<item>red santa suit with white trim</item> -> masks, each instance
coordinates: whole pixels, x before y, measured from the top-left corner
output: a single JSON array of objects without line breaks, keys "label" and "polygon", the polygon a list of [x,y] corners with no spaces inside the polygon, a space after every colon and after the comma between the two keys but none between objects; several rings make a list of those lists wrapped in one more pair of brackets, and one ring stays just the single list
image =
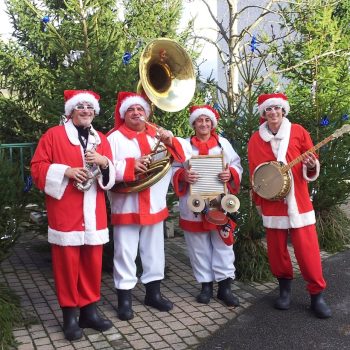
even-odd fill
[{"label": "red santa suit with white trim", "polygon": [[[109,144],[105,136],[93,128],[91,124],[85,138],[83,147],[79,139],[79,129],[73,122],[75,118],[73,113],[82,114],[76,118],[84,119],[84,123],[90,123],[95,113],[99,113],[98,95],[91,91],[83,90],[65,90],[65,111],[67,116],[73,115],[64,125],[52,127],[41,137],[31,163],[31,172],[35,185],[45,193],[48,222],[48,240],[52,245],[52,256],[54,276],[59,304],[65,310],[69,309],[82,308],[95,303],[100,299],[100,290],[102,266],[102,256],[103,244],[109,241],[104,190],[110,189],[114,185],[115,171],[111,161],[112,155]],[[89,190],[84,192],[77,189],[74,185],[75,180],[66,176],[66,170],[73,169],[78,177],[85,167],[85,151],[97,152],[99,161],[104,165],[108,182],[104,183],[102,175],[98,176]],[[70,334],[66,335],[67,339],[72,340],[79,338],[77,331],[74,335]],[[74,110],[78,104],[82,110]]]},{"label": "red santa suit with white trim", "polygon": [[[318,295],[325,289],[326,283],[323,277],[316,227],[315,215],[308,189],[308,182],[316,180],[319,175],[320,165],[318,159],[314,158],[313,169],[306,167],[307,162],[296,164],[291,170],[291,189],[285,199],[275,201],[264,199],[253,191],[253,197],[259,213],[261,213],[267,236],[268,255],[271,271],[279,279],[281,298],[276,303],[275,307],[279,309],[288,309],[289,305],[290,282],[293,278],[293,268],[287,247],[288,233],[294,248],[294,252],[303,277],[307,284],[307,288],[311,296]],[[252,135],[248,145],[248,158],[251,178],[256,168],[262,163],[276,160],[287,164],[314,146],[309,133],[300,125],[291,123],[286,117],[290,109],[287,97],[282,94],[264,94],[259,97],[258,104],[258,109],[263,118],[259,130]],[[269,127],[269,117],[274,118],[280,112],[281,124],[274,134]],[[288,296],[285,303],[279,303],[283,298],[283,294]],[[327,309],[324,317],[329,317]]]},{"label": "red santa suit with white trim", "polygon": [[[209,294],[212,294],[212,281],[218,281],[220,286],[221,282],[235,279],[235,270],[234,263],[235,257],[233,249],[234,238],[233,233],[236,224],[230,219],[230,231],[228,237],[223,239],[219,232],[222,227],[208,222],[203,215],[196,215],[188,208],[187,201],[190,194],[189,185],[184,179],[184,174],[188,166],[188,162],[183,164],[173,163],[173,184],[175,192],[179,197],[180,217],[180,226],[184,231],[185,238],[194,275],[197,281],[202,284],[202,287],[209,287]],[[240,158],[227,139],[217,135],[215,131],[219,117],[218,113],[215,109],[208,105],[192,106],[190,109],[190,115],[189,122],[191,127],[194,127],[194,122],[200,117],[204,116],[211,121],[211,129],[207,128],[207,135],[208,140],[204,141],[195,135],[187,139],[192,145],[192,155],[218,155],[223,154],[224,160],[224,164],[228,165],[228,169],[230,174],[230,179],[226,184],[229,193],[234,194],[238,194],[243,170],[240,163]],[[197,296],[197,301],[203,303],[207,303],[210,301],[202,296]]]},{"label": "red santa suit with white trim", "polygon": [[[163,178],[153,185],[139,192],[123,193],[108,192],[111,203],[111,219],[114,226],[114,281],[118,294],[118,317],[124,320],[133,318],[131,306],[131,296],[130,292],[135,286],[137,282],[135,259],[139,248],[143,271],[140,281],[146,285],[146,294],[145,303],[155,307],[162,311],[169,311],[172,307],[169,301],[162,306],[156,303],[148,302],[147,289],[153,282],[159,293],[160,282],[164,277],[165,258],[164,253],[164,242],[163,221],[168,217],[168,210],[166,204],[166,196],[172,173],[168,172]],[[108,138],[111,145],[116,171],[116,183],[136,180],[136,166],[141,158],[149,154],[158,141],[156,128],[144,123],[141,118],[148,118],[151,110],[149,104],[144,96],[129,92],[119,92],[115,113],[115,128],[109,133]],[[176,161],[184,161],[190,157],[190,146],[180,138],[172,137],[172,144],[167,148]],[[129,120],[136,125],[128,126]]]}]

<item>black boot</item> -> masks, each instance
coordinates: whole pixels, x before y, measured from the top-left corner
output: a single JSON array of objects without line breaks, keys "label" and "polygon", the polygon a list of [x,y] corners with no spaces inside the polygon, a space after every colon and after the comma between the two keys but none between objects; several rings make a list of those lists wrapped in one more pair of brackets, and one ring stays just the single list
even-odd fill
[{"label": "black boot", "polygon": [[211,301],[210,300],[213,296],[213,282],[204,282],[206,283],[202,283],[202,286],[200,294],[196,297],[196,299],[198,303],[207,304]]},{"label": "black boot", "polygon": [[134,318],[134,316],[132,308],[132,297],[131,290],[127,290],[117,289],[118,301],[118,306],[117,310],[118,318],[121,320],[130,320]]},{"label": "black boot", "polygon": [[111,321],[107,319],[102,318],[98,313],[97,310],[96,303],[91,303],[81,308],[80,311],[79,326],[82,328],[91,328],[98,331],[102,332],[107,330],[111,328],[113,325]]},{"label": "black boot", "polygon": [[77,340],[81,338],[82,336],[82,329],[79,327],[77,319],[77,309],[74,307],[64,307],[62,308],[63,316],[63,331],[66,339],[70,341]]},{"label": "black boot", "polygon": [[154,307],[160,311],[169,311],[173,309],[173,303],[167,299],[163,298],[160,292],[160,285],[161,281],[153,281],[146,284],[145,283],[146,291],[145,299],[144,301],[145,305]]},{"label": "black boot", "polygon": [[274,306],[276,309],[283,310],[287,310],[290,308],[291,296],[291,286],[292,280],[290,279],[279,278],[278,280],[279,284],[279,296],[276,300]]},{"label": "black boot", "polygon": [[231,290],[231,285],[232,279],[228,278],[226,279],[218,282],[218,287],[219,285],[217,296],[217,298],[224,302],[227,306],[239,306],[239,299],[233,295],[232,291]]},{"label": "black boot", "polygon": [[331,311],[329,307],[326,303],[321,292],[320,294],[311,295],[311,309],[318,318],[327,318],[331,317]]}]

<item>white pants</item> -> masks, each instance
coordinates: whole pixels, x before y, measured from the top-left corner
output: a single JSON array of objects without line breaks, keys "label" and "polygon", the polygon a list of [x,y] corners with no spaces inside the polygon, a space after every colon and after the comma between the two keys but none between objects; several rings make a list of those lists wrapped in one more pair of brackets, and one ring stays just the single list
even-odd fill
[{"label": "white pants", "polygon": [[234,265],[235,257],[232,245],[228,247],[221,239],[217,231],[213,231],[200,233],[193,233],[184,231],[185,238],[194,276],[199,283],[216,281],[218,282],[228,278],[235,279],[235,269]]},{"label": "white pants", "polygon": [[157,224],[144,226],[138,225],[118,225],[114,226],[114,269],[113,276],[116,289],[130,289],[134,288],[137,282],[136,269],[136,265],[135,260],[139,249],[142,264],[143,272],[140,279],[143,284],[158,280],[162,280],[164,276],[165,259],[164,252],[164,242],[163,221]]}]

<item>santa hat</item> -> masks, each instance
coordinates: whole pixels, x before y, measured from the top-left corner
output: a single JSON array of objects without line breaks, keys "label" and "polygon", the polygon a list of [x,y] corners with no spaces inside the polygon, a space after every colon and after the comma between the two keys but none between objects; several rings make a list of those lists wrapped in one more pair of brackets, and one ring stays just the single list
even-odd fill
[{"label": "santa hat", "polygon": [[79,104],[85,102],[91,104],[94,108],[96,115],[99,114],[100,109],[99,102],[100,96],[94,92],[89,90],[65,90],[64,92],[65,108],[65,114],[66,116],[70,116],[74,108]]},{"label": "santa hat", "polygon": [[130,92],[119,92],[117,99],[117,103],[115,109],[115,124],[114,129],[116,129],[122,124],[126,112],[129,107],[136,104],[142,106],[145,112],[147,117],[149,117],[151,113],[151,108],[145,96],[136,93]]},{"label": "santa hat", "polygon": [[218,112],[212,107],[208,105],[201,105],[199,106],[192,106],[189,111],[190,113],[189,123],[191,128],[193,128],[193,124],[194,122],[199,116],[204,115],[210,118],[213,124],[212,129],[215,129],[217,125],[218,121],[220,117]]},{"label": "santa hat", "polygon": [[285,113],[286,114],[283,116],[287,116],[290,110],[290,107],[287,96],[282,93],[274,93],[270,94],[263,94],[258,97],[258,109],[260,116],[263,116],[265,108],[273,106],[280,106],[284,109]]}]

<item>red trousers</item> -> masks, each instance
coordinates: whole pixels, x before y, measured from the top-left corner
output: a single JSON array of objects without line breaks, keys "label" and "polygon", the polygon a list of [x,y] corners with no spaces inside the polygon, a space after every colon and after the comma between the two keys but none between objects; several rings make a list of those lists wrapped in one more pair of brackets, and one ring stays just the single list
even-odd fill
[{"label": "red trousers", "polygon": [[291,259],[287,248],[288,232],[290,233],[291,240],[296,258],[302,275],[307,284],[307,288],[310,294],[317,294],[326,288],[326,283],[323,277],[321,261],[317,234],[315,225],[311,225],[300,228],[284,229],[276,229],[266,228],[268,253],[268,257],[271,271],[276,278],[293,279],[293,269]]},{"label": "red trousers", "polygon": [[100,294],[102,267],[102,259],[103,245],[61,246],[52,244],[52,255],[53,271],[59,305],[62,307],[80,307],[96,302],[100,299]]}]

